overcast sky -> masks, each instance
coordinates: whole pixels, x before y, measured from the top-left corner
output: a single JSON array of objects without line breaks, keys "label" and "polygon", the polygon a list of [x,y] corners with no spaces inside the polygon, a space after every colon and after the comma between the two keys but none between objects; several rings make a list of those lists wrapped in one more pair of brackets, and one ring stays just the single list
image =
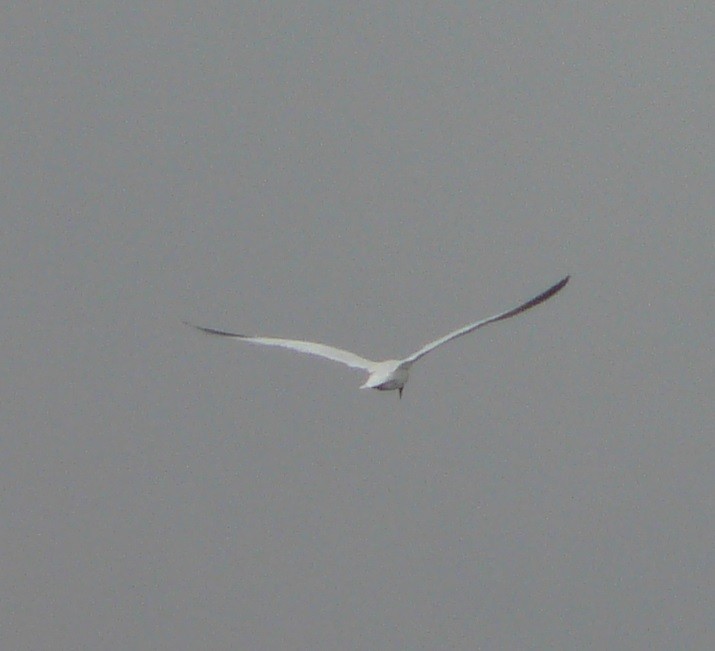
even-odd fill
[{"label": "overcast sky", "polygon": [[[715,360],[715,136],[715,10],[710,2],[290,2],[36,2],[6,3],[0,11],[2,170],[0,177],[1,398],[0,479],[0,645],[3,649],[182,650],[715,649]],[[404,394],[358,391],[362,373],[318,359],[206,337],[182,325],[182,319],[232,331],[317,339],[378,359],[405,355],[452,328],[512,307],[569,274],[565,291],[533,310],[447,345],[415,365]]]}]

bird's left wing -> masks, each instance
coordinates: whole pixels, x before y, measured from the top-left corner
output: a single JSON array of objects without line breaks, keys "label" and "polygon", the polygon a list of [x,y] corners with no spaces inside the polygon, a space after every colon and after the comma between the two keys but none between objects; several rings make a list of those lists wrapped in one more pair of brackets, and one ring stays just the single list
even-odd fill
[{"label": "bird's left wing", "polygon": [[345,364],[350,367],[369,371],[376,363],[354,353],[327,345],[313,342],[270,337],[252,336],[227,332],[199,326],[184,321],[184,323],[208,334],[221,336],[236,339],[254,344],[285,348],[304,353],[310,354]]},{"label": "bird's left wing", "polygon": [[569,280],[570,276],[566,277],[542,293],[517,307],[490,317],[465,326],[454,331],[426,345],[416,352],[402,360],[402,363],[409,365],[416,361],[434,349],[456,338],[469,333],[483,326],[493,322],[510,318],[543,302],[558,292],[566,285]]}]

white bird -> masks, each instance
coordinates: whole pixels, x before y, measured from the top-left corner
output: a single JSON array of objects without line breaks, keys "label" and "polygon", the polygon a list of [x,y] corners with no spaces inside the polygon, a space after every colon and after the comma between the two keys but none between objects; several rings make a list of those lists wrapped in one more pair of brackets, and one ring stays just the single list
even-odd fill
[{"label": "white bird", "polygon": [[206,333],[235,339],[249,343],[270,346],[280,347],[314,355],[345,364],[350,367],[366,371],[370,375],[360,389],[375,389],[383,391],[398,389],[400,398],[409,375],[409,370],[415,362],[434,349],[456,338],[469,333],[487,324],[512,317],[545,301],[563,288],[571,276],[567,276],[547,290],[517,307],[457,329],[444,336],[429,343],[405,358],[380,361],[373,361],[348,351],[323,344],[306,341],[271,337],[243,335],[199,326],[186,322],[184,323]]}]

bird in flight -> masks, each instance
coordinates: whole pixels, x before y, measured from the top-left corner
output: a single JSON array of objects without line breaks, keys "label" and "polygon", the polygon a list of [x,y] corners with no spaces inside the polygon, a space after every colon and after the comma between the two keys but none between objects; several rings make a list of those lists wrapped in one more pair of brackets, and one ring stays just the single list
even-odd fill
[{"label": "bird in flight", "polygon": [[476,330],[490,323],[510,318],[547,300],[561,290],[569,280],[570,276],[566,276],[556,284],[535,297],[516,307],[457,329],[429,343],[405,358],[380,361],[373,361],[348,351],[323,344],[300,340],[239,334],[198,326],[184,321],[184,323],[205,333],[229,338],[253,344],[285,348],[325,358],[365,371],[369,374],[361,389],[374,389],[383,391],[398,390],[400,398],[408,378],[411,366],[425,355],[445,343]]}]

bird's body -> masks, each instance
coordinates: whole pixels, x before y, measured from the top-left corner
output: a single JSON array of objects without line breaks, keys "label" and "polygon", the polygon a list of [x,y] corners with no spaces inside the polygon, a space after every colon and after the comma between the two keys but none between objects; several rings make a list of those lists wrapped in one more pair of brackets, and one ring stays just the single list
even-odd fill
[{"label": "bird's body", "polygon": [[409,363],[405,363],[401,360],[386,360],[381,362],[377,362],[369,369],[369,375],[366,381],[360,388],[368,388],[380,390],[401,390],[407,382],[409,373]]},{"label": "bird's body", "polygon": [[411,366],[419,359],[429,352],[453,339],[464,335],[490,323],[512,317],[548,299],[562,289],[569,280],[567,276],[544,292],[515,308],[465,326],[429,343],[419,350],[405,358],[380,361],[373,361],[351,352],[323,344],[313,342],[270,337],[244,335],[187,324],[209,334],[232,338],[254,344],[280,347],[314,355],[342,363],[350,367],[361,369],[368,372],[368,378],[360,388],[369,388],[383,391],[398,390],[401,398],[403,389],[408,379]]}]

